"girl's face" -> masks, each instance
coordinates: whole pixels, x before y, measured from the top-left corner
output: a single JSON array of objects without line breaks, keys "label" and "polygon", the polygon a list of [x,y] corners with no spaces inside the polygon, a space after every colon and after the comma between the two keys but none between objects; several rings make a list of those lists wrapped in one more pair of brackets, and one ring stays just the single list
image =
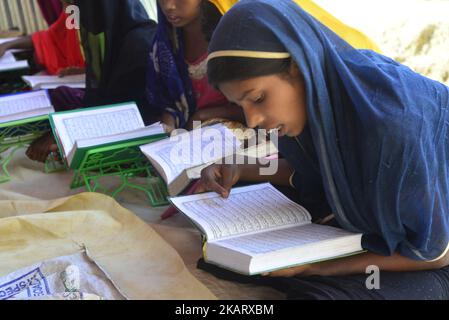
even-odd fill
[{"label": "girl's face", "polygon": [[201,4],[202,0],[157,0],[160,6],[169,23],[175,27],[180,28],[184,27],[188,25],[192,22],[200,17],[201,13]]},{"label": "girl's face", "polygon": [[303,131],[307,119],[305,89],[304,82],[302,77],[296,68],[292,68],[291,75],[271,75],[258,77],[245,80],[232,81],[220,84],[219,88],[229,101],[237,104],[242,107],[249,127],[269,130],[279,128],[279,136],[286,135],[292,137],[297,136]]}]

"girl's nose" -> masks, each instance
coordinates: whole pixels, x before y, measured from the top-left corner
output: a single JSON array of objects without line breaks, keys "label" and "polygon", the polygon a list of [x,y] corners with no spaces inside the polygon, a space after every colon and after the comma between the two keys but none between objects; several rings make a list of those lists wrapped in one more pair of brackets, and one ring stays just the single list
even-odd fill
[{"label": "girl's nose", "polygon": [[242,107],[244,112],[247,124],[247,126],[251,128],[255,128],[261,125],[264,121],[264,117],[262,113],[255,110],[251,107]]},{"label": "girl's nose", "polygon": [[176,0],[162,0],[160,3],[162,7],[166,10],[172,10],[176,9]]}]

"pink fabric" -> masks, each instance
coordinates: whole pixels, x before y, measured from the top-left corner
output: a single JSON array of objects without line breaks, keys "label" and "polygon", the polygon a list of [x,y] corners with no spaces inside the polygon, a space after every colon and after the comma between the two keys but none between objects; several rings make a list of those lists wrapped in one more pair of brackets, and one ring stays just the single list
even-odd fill
[{"label": "pink fabric", "polygon": [[[197,108],[199,109],[216,106],[227,103],[226,97],[209,85],[206,72],[204,73],[200,79],[196,79],[191,77],[192,86],[196,96]],[[197,60],[193,62],[188,62],[188,65],[193,66],[197,66],[204,62],[207,58],[207,52]]]}]

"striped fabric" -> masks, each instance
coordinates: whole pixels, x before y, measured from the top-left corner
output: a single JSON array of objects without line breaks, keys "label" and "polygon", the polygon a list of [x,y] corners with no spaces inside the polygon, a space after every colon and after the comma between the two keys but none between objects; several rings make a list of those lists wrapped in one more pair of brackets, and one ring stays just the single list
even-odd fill
[{"label": "striped fabric", "polygon": [[24,34],[30,34],[37,31],[46,29],[47,27],[46,23],[42,16],[36,0],[0,0],[0,30],[5,30],[18,29]]}]

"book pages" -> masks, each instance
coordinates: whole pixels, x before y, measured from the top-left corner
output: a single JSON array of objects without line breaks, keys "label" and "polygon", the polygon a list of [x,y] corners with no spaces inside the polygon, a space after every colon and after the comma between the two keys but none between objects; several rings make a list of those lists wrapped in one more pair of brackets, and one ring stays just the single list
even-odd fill
[{"label": "book pages", "polygon": [[171,200],[174,205],[203,229],[207,236],[209,241],[240,235],[253,233],[263,230],[270,230],[285,226],[298,225],[302,225],[311,222],[311,216],[304,208],[290,200],[268,183],[237,188],[233,189],[228,199],[224,199],[219,195],[215,193],[208,193],[182,197],[172,198]]},{"label": "book pages", "polygon": [[60,140],[66,157],[70,153],[74,146],[76,141],[86,139],[113,135],[127,132],[139,129],[145,127],[139,111],[136,105],[133,103],[101,108],[93,108],[69,112],[57,113],[52,116],[54,124],[56,128],[57,135]]},{"label": "book pages", "polygon": [[34,116],[44,115],[54,111],[50,100],[46,91],[35,91],[37,92],[24,93],[11,95],[0,97],[0,123],[3,123],[28,118]]},{"label": "book pages", "polygon": [[236,152],[240,150],[241,144],[231,131],[224,126],[220,124],[204,128],[198,129],[143,146],[141,148],[142,152],[146,155],[155,166],[164,170],[161,174],[166,180],[167,185],[171,183],[187,169],[195,167],[207,163],[212,163]]}]

